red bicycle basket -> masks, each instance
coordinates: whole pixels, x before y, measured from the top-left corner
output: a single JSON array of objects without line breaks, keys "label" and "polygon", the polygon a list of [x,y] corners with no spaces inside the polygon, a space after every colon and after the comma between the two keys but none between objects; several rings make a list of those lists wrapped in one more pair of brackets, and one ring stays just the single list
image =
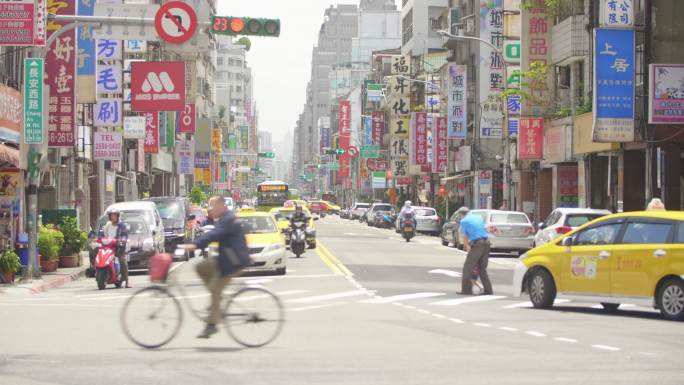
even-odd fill
[{"label": "red bicycle basket", "polygon": [[168,276],[169,270],[172,263],[173,259],[171,255],[167,253],[161,253],[153,255],[150,259],[149,264],[149,275],[152,282],[165,282]]}]

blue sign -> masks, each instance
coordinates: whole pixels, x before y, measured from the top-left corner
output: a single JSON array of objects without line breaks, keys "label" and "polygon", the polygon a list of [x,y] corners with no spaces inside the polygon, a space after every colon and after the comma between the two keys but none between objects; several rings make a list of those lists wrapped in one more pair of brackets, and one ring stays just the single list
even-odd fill
[{"label": "blue sign", "polygon": [[364,144],[367,145],[372,145],[373,143],[372,130],[372,118],[370,117],[363,117],[364,125]]},{"label": "blue sign", "polygon": [[[84,26],[79,26],[77,30],[77,45],[78,49],[77,64],[77,75],[82,76],[93,76],[95,72],[95,40],[92,35],[92,27]],[[89,16],[94,16],[94,8],[96,0],[78,0],[78,15]]]},{"label": "blue sign", "polygon": [[515,118],[511,117],[508,120],[508,136],[511,137],[518,137],[519,127],[519,118]]},{"label": "blue sign", "polygon": [[595,112],[594,133],[594,141],[633,141],[634,125],[634,105],[635,93],[634,89],[635,61],[635,35],[633,29],[608,29],[596,28],[595,33],[595,76],[594,99]]},{"label": "blue sign", "polygon": [[[321,138],[320,140],[321,148],[329,148],[331,147],[331,140],[330,136],[331,132],[331,128],[329,127],[321,127],[321,134],[320,132]],[[323,150],[321,149],[321,154],[323,154]]]}]

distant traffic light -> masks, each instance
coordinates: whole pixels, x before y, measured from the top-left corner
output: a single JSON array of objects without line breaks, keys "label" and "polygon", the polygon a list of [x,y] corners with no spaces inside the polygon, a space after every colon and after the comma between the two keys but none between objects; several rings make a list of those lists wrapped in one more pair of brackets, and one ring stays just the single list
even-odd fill
[{"label": "distant traffic light", "polygon": [[223,16],[212,16],[212,32],[217,34],[238,35],[247,35],[273,37],[278,37],[280,32],[280,19],[274,19],[241,17]]}]

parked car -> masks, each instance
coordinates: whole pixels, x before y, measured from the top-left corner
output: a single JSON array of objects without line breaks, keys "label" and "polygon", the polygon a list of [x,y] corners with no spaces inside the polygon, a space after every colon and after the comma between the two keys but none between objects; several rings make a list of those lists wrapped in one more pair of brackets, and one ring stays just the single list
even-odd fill
[{"label": "parked car", "polygon": [[602,210],[587,208],[557,208],[550,213],[546,220],[538,225],[538,230],[535,236],[534,246],[540,246],[552,241],[586,223],[603,216],[611,214],[609,210]]},{"label": "parked car", "polygon": [[533,226],[526,214],[522,212],[493,210],[474,210],[470,212],[477,215],[484,213],[484,218],[485,224],[489,233],[490,249],[493,251],[517,253],[525,252],[533,247],[534,237],[535,231]]},{"label": "parked car", "polygon": [[659,310],[664,318],[684,321],[684,215],[681,211],[642,211],[607,215],[569,232],[559,239],[536,248],[521,256],[514,272],[514,296],[520,296],[522,292],[528,292],[534,308],[551,308],[557,296],[585,302],[599,302],[607,311],[616,311],[622,302],[643,306],[651,306]]},{"label": "parked car", "polygon": [[370,226],[376,226],[379,224],[375,221],[377,220],[376,214],[380,212],[387,213],[391,212],[395,208],[391,204],[387,203],[373,203],[369,208],[364,214],[365,219],[363,220]]},{"label": "parked car", "polygon": [[164,250],[165,239],[164,226],[159,212],[155,203],[150,201],[130,201],[126,202],[115,203],[107,207],[105,211],[105,216],[112,210],[120,211],[122,219],[127,214],[137,214],[142,216],[147,223],[153,235],[154,241],[155,252],[163,252]]},{"label": "parked car", "polygon": [[[155,248],[155,239],[149,226],[143,215],[139,213],[121,212],[120,222],[126,226],[128,237],[126,248],[126,252],[129,259],[128,265],[130,271],[139,270],[147,270],[148,266],[149,258],[158,252]],[[95,226],[94,233],[90,243],[91,259],[91,267],[94,262],[94,255],[96,255],[98,247],[97,242],[98,234],[109,220],[108,215],[103,215],[98,220]]]},{"label": "parked car", "polygon": [[358,219],[369,209],[370,205],[367,203],[356,202],[358,203],[354,203],[350,210],[350,219],[354,220]]},{"label": "parked car", "polygon": [[449,220],[445,222],[442,226],[440,234],[442,245],[447,246],[451,243],[453,247],[461,249],[462,247],[462,239],[460,236],[460,218],[458,213],[454,212]]},{"label": "parked car", "polygon": [[193,241],[193,216],[189,214],[189,202],[187,198],[179,197],[153,197],[148,200],[155,203],[163,222],[165,239],[165,248],[167,252],[173,253],[179,244],[189,243]]},{"label": "parked car", "polygon": [[[430,207],[413,206],[416,222],[416,231],[430,234],[439,235],[441,231],[441,220],[435,209]],[[395,223],[395,231],[400,233],[400,219],[398,214]]]}]

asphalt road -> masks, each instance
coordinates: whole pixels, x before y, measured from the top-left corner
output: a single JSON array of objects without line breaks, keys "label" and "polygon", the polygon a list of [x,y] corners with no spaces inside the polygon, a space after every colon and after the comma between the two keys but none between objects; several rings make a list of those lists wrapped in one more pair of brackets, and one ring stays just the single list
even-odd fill
[{"label": "asphalt road", "polygon": [[[307,251],[302,259],[289,258],[287,276],[264,276],[239,278],[252,285],[262,285],[279,295],[286,309],[287,322],[281,336],[269,346],[255,349],[241,348],[222,331],[209,340],[195,339],[203,324],[185,310],[185,321],[176,340],[155,351],[140,349],[125,338],[118,321],[122,304],[131,294],[150,283],[145,275],[133,277],[134,288],[98,291],[93,280],[84,279],[39,295],[12,288],[0,294],[0,384],[122,384],[466,384],[683,384],[684,323],[661,320],[655,310],[627,305],[611,315],[591,304],[565,302],[548,311],[533,310],[525,298],[510,298],[514,258],[492,257],[489,269],[495,292],[492,296],[458,296],[464,253],[440,245],[439,238],[419,236],[408,244],[391,230],[383,230],[329,216],[317,222],[320,249]],[[174,264],[174,276],[187,287],[186,297],[196,308],[206,306],[207,297],[196,279],[191,262]]]}]

